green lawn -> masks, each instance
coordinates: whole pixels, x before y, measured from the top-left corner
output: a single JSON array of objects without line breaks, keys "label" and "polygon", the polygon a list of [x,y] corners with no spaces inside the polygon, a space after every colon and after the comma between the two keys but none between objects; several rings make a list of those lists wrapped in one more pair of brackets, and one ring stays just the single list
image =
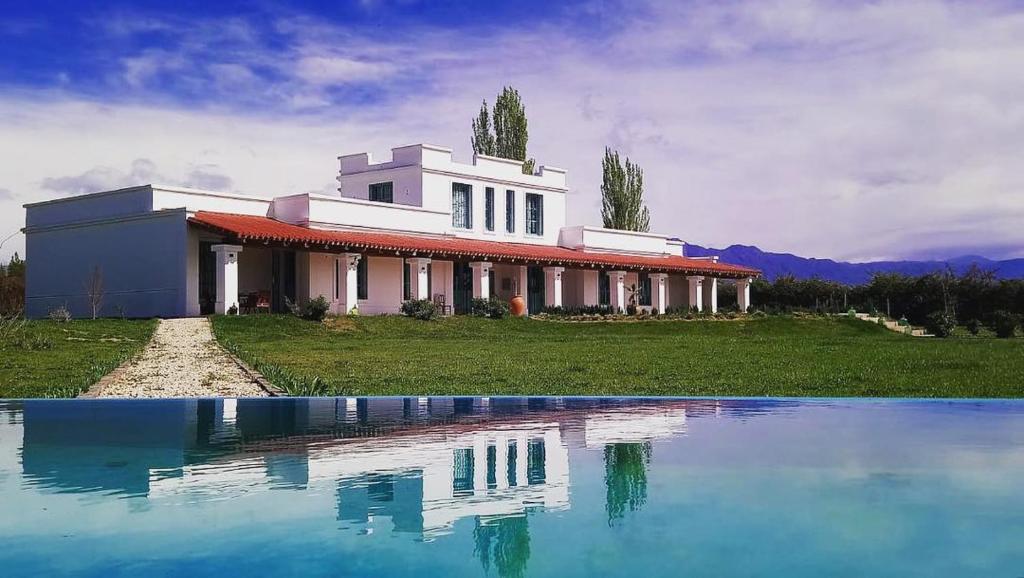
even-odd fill
[{"label": "green lawn", "polygon": [[62,323],[47,320],[29,321],[12,331],[0,331],[0,398],[37,397],[74,397],[125,360],[138,353],[148,340],[156,326],[156,320],[133,321],[102,319],[98,320],[78,320]]},{"label": "green lawn", "polygon": [[460,317],[424,322],[402,317],[339,318],[320,324],[285,316],[214,317],[214,328],[219,340],[280,386],[304,394],[377,395],[657,395],[1007,397],[1024,397],[1024,340],[908,338],[860,320],[776,317],[728,321],[666,321],[573,323],[522,319],[494,320]]}]

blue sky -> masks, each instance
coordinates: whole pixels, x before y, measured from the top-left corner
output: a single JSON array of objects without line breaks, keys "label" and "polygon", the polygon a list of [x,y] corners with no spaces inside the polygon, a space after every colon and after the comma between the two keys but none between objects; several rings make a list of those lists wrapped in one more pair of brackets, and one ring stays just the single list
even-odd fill
[{"label": "blue sky", "polygon": [[[637,2],[386,2],[38,2],[5,5],[0,30],[0,240],[23,225],[25,202],[145,182],[185,185],[266,195],[333,191],[337,155],[367,150],[384,157],[391,147],[418,141],[453,146],[458,158],[469,159],[469,122],[481,102],[509,83],[521,90],[530,120],[530,156],[570,170],[570,221],[599,224],[600,158],[605,145],[614,146],[644,166],[653,229],[706,245],[756,244],[768,250],[845,259],[942,257],[974,252],[997,258],[1024,255],[1024,162],[1024,74],[1024,4],[1008,2],[875,1]],[[24,246],[18,235],[0,248],[0,260]]]}]

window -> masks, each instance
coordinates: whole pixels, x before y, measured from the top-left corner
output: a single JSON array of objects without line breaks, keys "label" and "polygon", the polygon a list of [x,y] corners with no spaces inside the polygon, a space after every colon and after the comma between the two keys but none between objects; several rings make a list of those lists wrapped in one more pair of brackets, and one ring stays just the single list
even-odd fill
[{"label": "window", "polygon": [[639,293],[638,298],[638,305],[643,306],[651,306],[651,292],[652,288],[651,283],[651,279],[647,273],[640,273],[638,280],[638,289]]},{"label": "window", "polygon": [[472,229],[472,186],[461,183],[453,183],[452,194],[452,209],[453,227],[465,229]]},{"label": "window", "polygon": [[471,495],[473,491],[474,475],[474,456],[472,448],[460,448],[454,450],[452,483],[453,495],[459,496]]},{"label": "window", "polygon": [[383,182],[381,183],[374,183],[369,185],[369,200],[373,201],[389,203],[393,203],[393,182]]},{"label": "window", "polygon": [[488,186],[485,190],[485,227],[487,231],[494,231],[495,227],[494,202],[495,193],[494,188]]},{"label": "window", "polygon": [[335,301],[340,300],[341,272],[341,262],[339,259],[335,259],[334,264],[334,276],[333,297]]},{"label": "window", "polygon": [[607,272],[599,270],[598,275],[599,284],[598,282],[598,301],[599,305],[610,306],[610,281]]},{"label": "window", "polygon": [[368,260],[366,256],[359,259],[357,269],[357,299],[365,300],[368,299]]},{"label": "window", "polygon": [[505,227],[507,233],[515,233],[515,190],[506,190],[505,219]]},{"label": "window", "polygon": [[526,233],[532,235],[543,235],[543,195],[528,193],[525,195],[526,203]]}]

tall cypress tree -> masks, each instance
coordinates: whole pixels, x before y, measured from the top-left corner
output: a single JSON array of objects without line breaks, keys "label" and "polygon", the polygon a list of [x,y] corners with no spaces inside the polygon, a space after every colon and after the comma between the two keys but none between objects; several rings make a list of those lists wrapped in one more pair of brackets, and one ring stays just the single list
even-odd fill
[{"label": "tall cypress tree", "polygon": [[648,209],[643,200],[643,170],[627,157],[623,166],[618,152],[606,147],[604,158],[602,162],[603,180],[601,187],[602,199],[602,217],[605,228],[644,232],[648,232],[650,217]]},{"label": "tall cypress tree", "polygon": [[[492,113],[489,119],[485,100],[479,113],[472,123],[473,133],[471,140],[475,153],[525,162],[522,169],[525,174],[533,174],[535,163],[534,159],[527,159],[528,123],[524,107],[518,91],[511,87],[504,87],[495,102]],[[491,130],[491,119],[493,119],[493,134]]]}]

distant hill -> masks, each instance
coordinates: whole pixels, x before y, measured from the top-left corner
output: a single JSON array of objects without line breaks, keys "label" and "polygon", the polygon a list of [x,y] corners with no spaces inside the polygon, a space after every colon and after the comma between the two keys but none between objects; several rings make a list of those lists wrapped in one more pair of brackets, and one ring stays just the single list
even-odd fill
[{"label": "distant hill", "polygon": [[978,256],[964,256],[944,261],[883,261],[863,263],[853,263],[822,259],[802,257],[786,253],[775,253],[765,252],[754,246],[733,245],[723,249],[708,248],[686,243],[684,252],[688,256],[718,256],[724,262],[750,266],[760,269],[769,281],[779,276],[790,275],[799,278],[819,278],[849,284],[859,284],[869,281],[874,272],[896,272],[911,275],[920,275],[944,269],[948,264],[958,274],[968,269],[973,263],[984,269],[994,271],[999,278],[1024,278],[1024,259],[1016,259],[997,261]]}]

